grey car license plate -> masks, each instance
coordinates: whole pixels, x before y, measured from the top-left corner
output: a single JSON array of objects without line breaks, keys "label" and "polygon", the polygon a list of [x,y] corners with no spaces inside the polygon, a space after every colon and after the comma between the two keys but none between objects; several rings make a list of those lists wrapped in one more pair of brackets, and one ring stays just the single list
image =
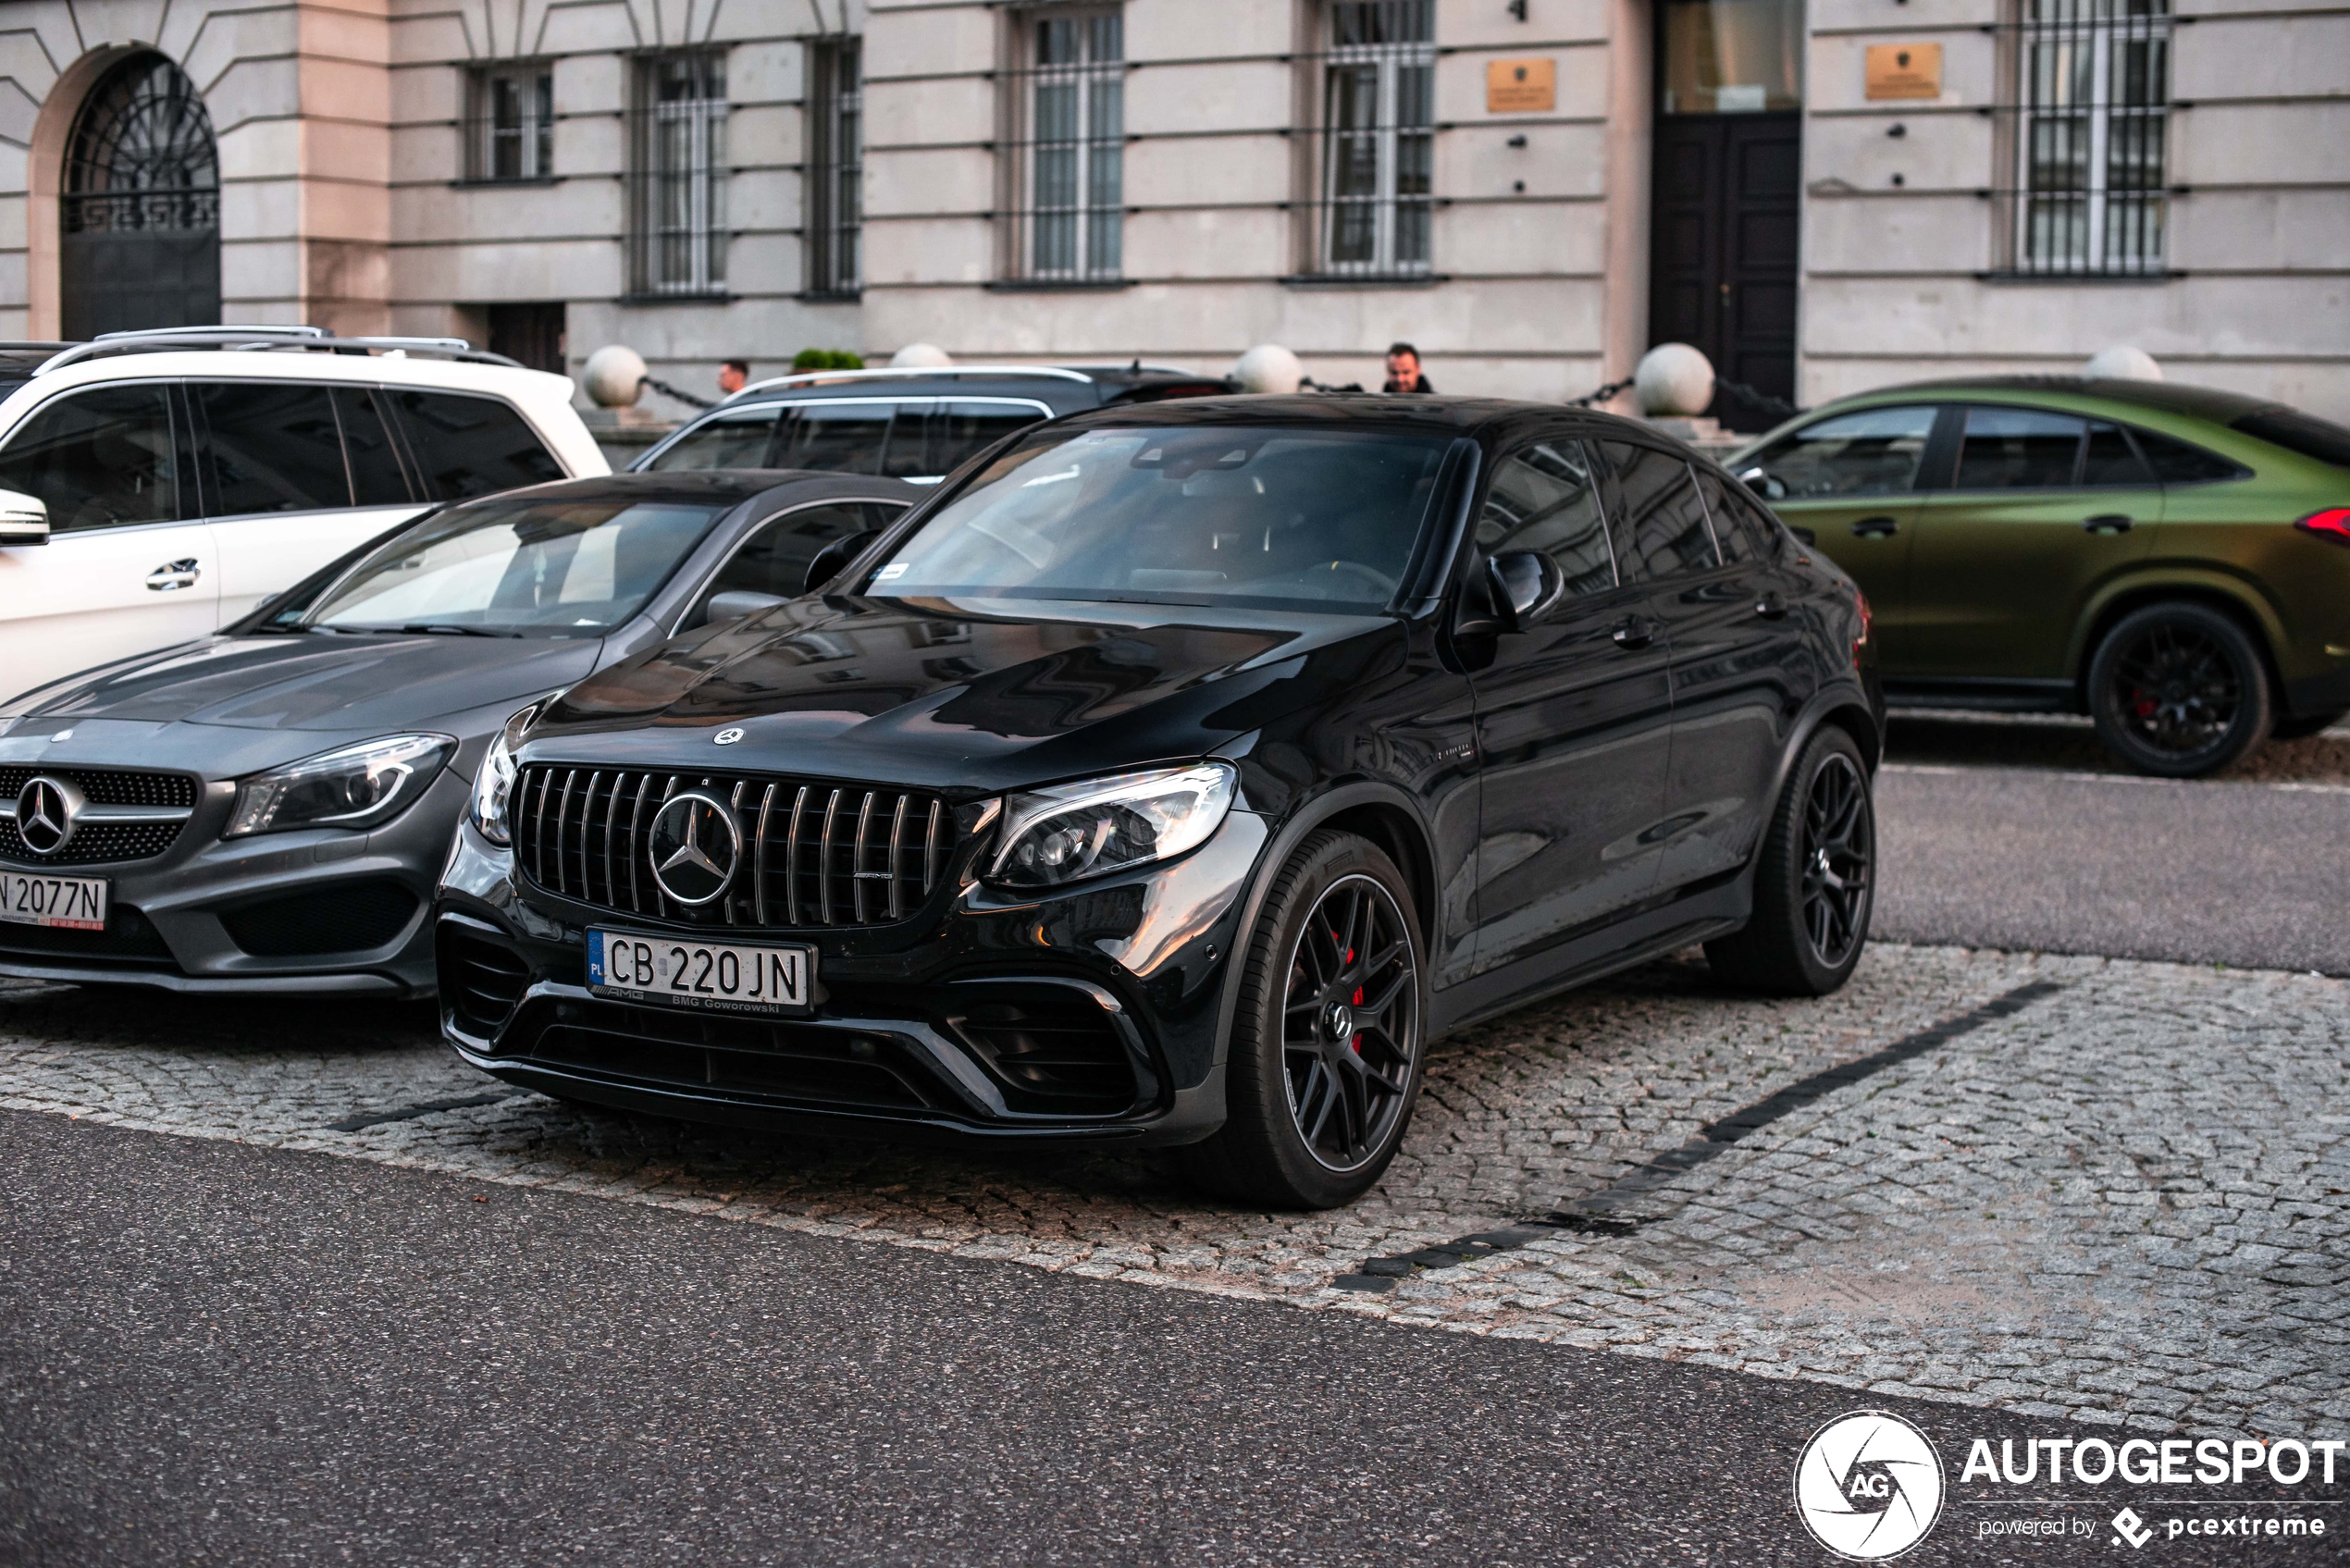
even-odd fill
[{"label": "grey car license plate", "polygon": [[66,929],[102,931],[105,929],[109,884],[105,879],[62,877],[15,871],[0,871],[0,921]]},{"label": "grey car license plate", "polygon": [[589,990],[598,995],[708,1010],[750,1013],[801,1011],[810,1008],[815,965],[815,949],[805,945],[757,945],[710,943],[662,936],[590,930],[587,941]]}]

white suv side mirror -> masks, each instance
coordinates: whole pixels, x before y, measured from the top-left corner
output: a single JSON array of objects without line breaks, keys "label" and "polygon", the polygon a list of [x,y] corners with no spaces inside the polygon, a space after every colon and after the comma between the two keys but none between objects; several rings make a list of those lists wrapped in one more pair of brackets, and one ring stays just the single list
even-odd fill
[{"label": "white suv side mirror", "polygon": [[50,525],[45,503],[37,498],[19,492],[0,490],[0,547],[43,545],[50,540]]}]

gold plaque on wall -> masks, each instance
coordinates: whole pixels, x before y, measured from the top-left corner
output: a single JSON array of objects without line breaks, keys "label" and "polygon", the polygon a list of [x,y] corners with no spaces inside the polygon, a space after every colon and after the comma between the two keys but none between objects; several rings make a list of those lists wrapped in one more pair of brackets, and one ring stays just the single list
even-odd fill
[{"label": "gold plaque on wall", "polygon": [[1543,113],[1556,110],[1555,61],[1548,57],[1490,61],[1487,72],[1487,106],[1489,113]]},{"label": "gold plaque on wall", "polygon": [[1943,65],[1943,45],[1937,43],[1869,45],[1865,56],[1865,95],[1868,100],[1893,100],[1936,99],[1942,94]]}]

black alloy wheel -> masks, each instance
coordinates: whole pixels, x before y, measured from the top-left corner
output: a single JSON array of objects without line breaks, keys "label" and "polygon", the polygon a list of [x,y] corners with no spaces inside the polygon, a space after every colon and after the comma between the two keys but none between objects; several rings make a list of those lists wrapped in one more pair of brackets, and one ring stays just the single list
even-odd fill
[{"label": "black alloy wheel", "polygon": [[1227,1122],[1213,1138],[1178,1153],[1186,1174],[1199,1185],[1229,1197],[1281,1207],[1327,1208],[1348,1203],[1374,1184],[1389,1164],[1407,1127],[1421,1079],[1427,999],[1423,946],[1408,885],[1386,854],[1358,835],[1327,831],[1308,837],[1276,875],[1249,939],[1226,1073]]},{"label": "black alloy wheel", "polygon": [[1721,979],[1736,986],[1772,994],[1823,995],[1840,988],[1857,965],[1866,944],[1873,910],[1876,862],[1873,791],[1864,759],[1850,734],[1824,725],[1806,742],[1771,816],[1754,870],[1752,914],[1744,929],[1705,944],[1710,965]]},{"label": "black alloy wheel", "polygon": [[1289,1114],[1308,1153],[1326,1168],[1341,1174],[1356,1170],[1378,1154],[1409,1099],[1417,1043],[1418,991],[1416,955],[1408,925],[1390,891],[1369,876],[1355,873],[1327,887],[1300,929],[1289,960],[1281,1039]]},{"label": "black alloy wheel", "polygon": [[2266,738],[2272,719],[2266,669],[2249,636],[2230,616],[2197,603],[2152,605],[2124,617],[2102,641],[2092,662],[2089,679],[2092,711],[2101,740],[2134,768],[2158,776],[2183,778],[2206,775],[2237,760]]}]

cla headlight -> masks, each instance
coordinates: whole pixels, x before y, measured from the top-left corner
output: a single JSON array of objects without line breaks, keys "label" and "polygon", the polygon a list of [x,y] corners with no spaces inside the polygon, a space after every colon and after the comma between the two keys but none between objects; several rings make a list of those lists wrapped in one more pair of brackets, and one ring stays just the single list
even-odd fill
[{"label": "cla headlight", "polygon": [[454,738],[434,733],[385,736],[336,749],[241,780],[226,838],[308,827],[369,828],[390,819],[418,797],[457,747]]},{"label": "cla headlight", "polygon": [[1181,768],[1122,774],[1013,795],[1008,798],[1002,847],[990,869],[990,879],[1013,887],[1045,887],[1122,870],[1183,853],[1208,839],[1228,814],[1233,796],[1237,772],[1229,763],[1211,761]]},{"label": "cla headlight", "polygon": [[508,812],[516,770],[514,755],[527,731],[551,698],[543,697],[513,714],[488,749],[476,778],[468,814],[475,828],[492,844],[506,846],[512,841]]}]

